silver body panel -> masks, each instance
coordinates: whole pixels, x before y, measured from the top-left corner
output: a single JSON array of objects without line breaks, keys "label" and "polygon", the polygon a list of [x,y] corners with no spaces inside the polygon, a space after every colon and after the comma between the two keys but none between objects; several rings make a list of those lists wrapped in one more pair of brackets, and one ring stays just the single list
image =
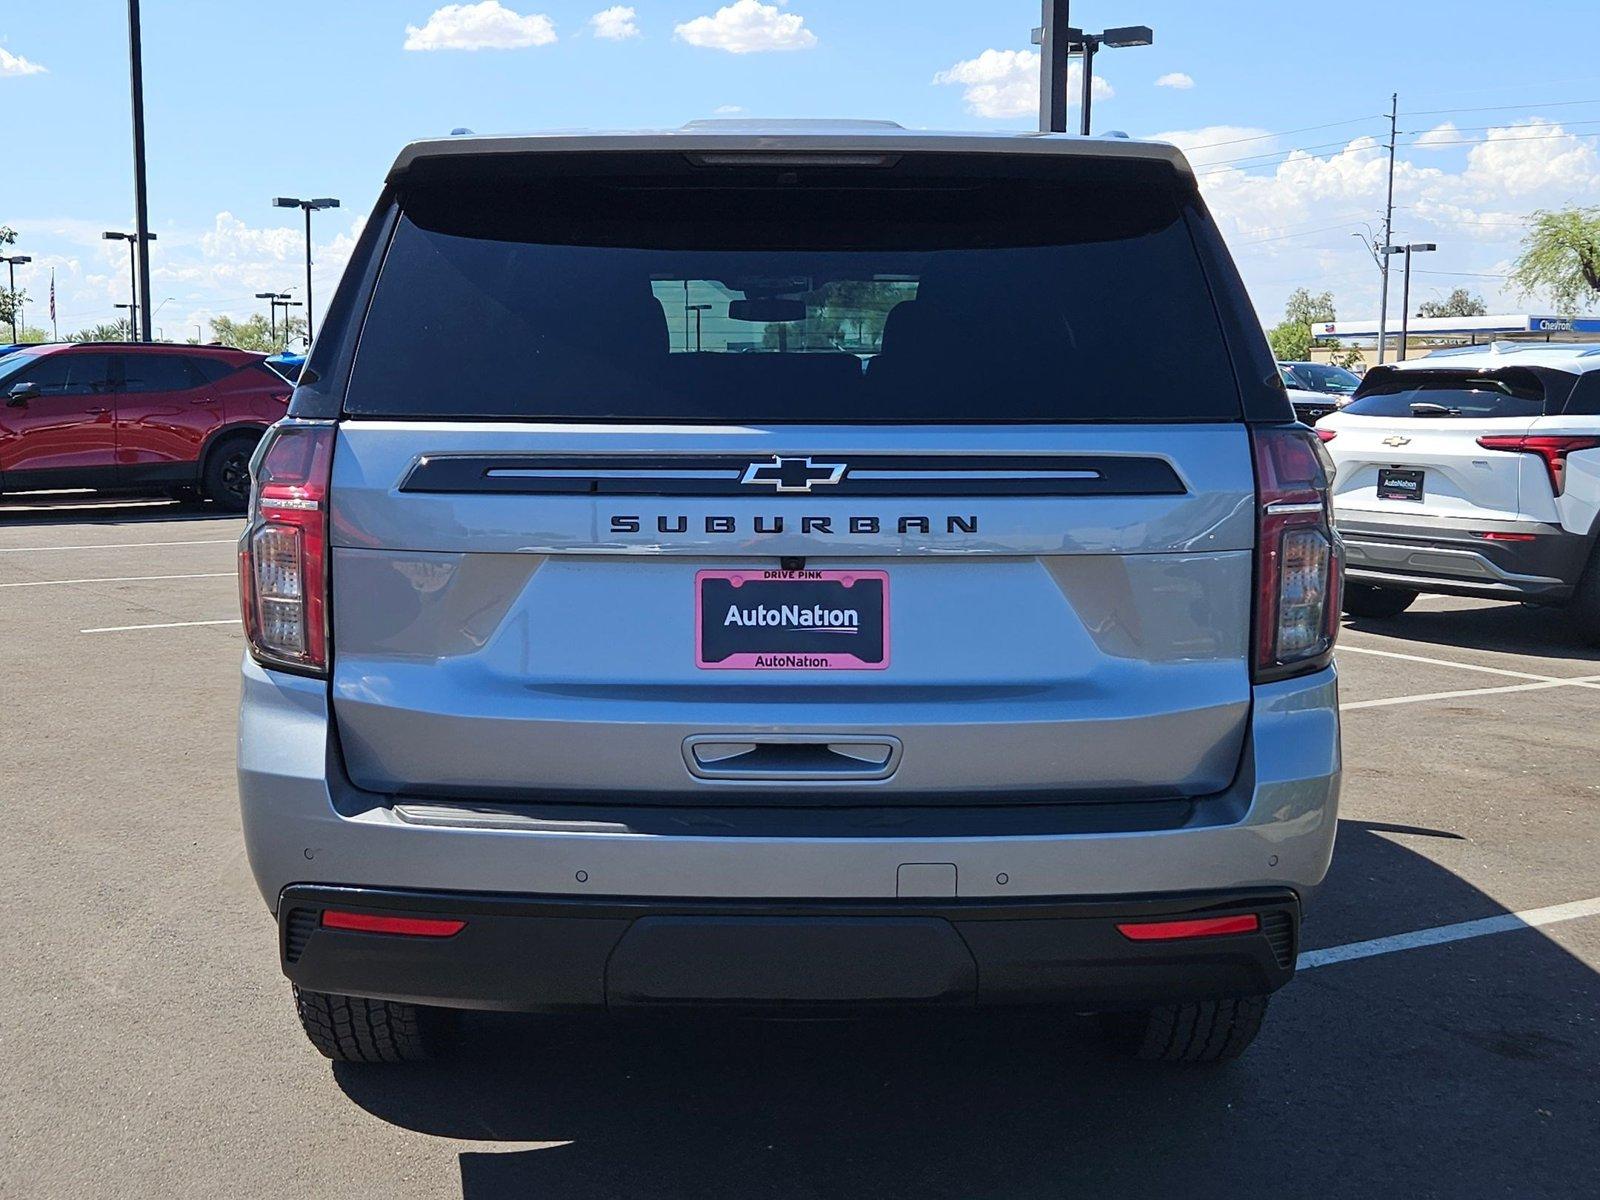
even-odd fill
[{"label": "silver body panel", "polygon": [[[587,427],[345,422],[334,461],[333,701],[350,778],[373,792],[516,798],[560,790],[693,799],[753,782],[706,779],[685,768],[686,738],[777,734],[885,736],[904,744],[899,768],[868,788],[889,795],[994,793],[1207,795],[1234,779],[1248,721],[1253,476],[1242,426],[774,428]],[[916,497],[541,495],[411,493],[400,488],[417,459],[466,454],[716,453],[947,456],[955,444],[964,454],[1015,456],[1020,473],[1039,455],[1131,455],[1169,462],[1186,488],[1182,495]],[[892,576],[892,659],[875,672],[704,672],[691,653],[697,570],[776,565],[782,555],[804,556],[808,568],[882,568]],[[837,777],[763,779],[772,789],[838,790]],[[928,532],[898,533],[900,515],[928,515]],[[720,513],[737,523],[732,534],[706,533],[706,518]],[[801,532],[803,514],[830,518],[831,533]],[[882,532],[851,534],[850,515],[874,517]],[[611,533],[618,512],[637,520],[639,533]],[[976,527],[949,531],[947,513]]]},{"label": "silver body panel", "polygon": [[245,659],[239,737],[239,777],[247,852],[263,898],[274,909],[284,886],[294,883],[581,896],[748,898],[894,898],[902,863],[954,863],[957,897],[1106,896],[1258,886],[1288,886],[1304,897],[1324,878],[1334,842],[1340,772],[1337,684],[1334,670],[1253,689],[1248,759],[1228,792],[1195,804],[1191,818],[1180,827],[1153,831],[1034,836],[969,836],[940,838],[662,836],[615,829],[530,831],[473,821],[467,808],[456,824],[441,824],[425,809],[411,822],[381,797],[356,791],[343,779],[329,750],[330,716],[325,682],[269,672]]}]

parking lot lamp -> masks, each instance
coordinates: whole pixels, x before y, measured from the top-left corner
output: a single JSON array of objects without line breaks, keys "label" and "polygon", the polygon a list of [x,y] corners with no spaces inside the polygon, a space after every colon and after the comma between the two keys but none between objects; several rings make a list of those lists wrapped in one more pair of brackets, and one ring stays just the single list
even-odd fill
[{"label": "parking lot lamp", "polygon": [[299,208],[303,210],[305,219],[306,275],[306,342],[309,349],[313,334],[312,295],[312,236],[311,215],[313,211],[340,207],[340,201],[333,198],[302,199],[291,197],[276,197],[273,202],[275,207],[286,208]]},{"label": "parking lot lamp", "polygon": [[[12,256],[0,256],[0,261],[6,262],[8,269],[8,292],[11,299],[10,319],[12,342],[16,344],[19,340],[18,327],[22,307],[21,298],[16,289],[14,273],[15,266],[32,262],[31,256],[14,255]],[[22,321],[22,330],[26,330],[25,321]]]},{"label": "parking lot lamp", "polygon": [[1074,28],[1064,30],[1065,55],[1080,54],[1082,61],[1080,116],[1080,134],[1088,137],[1091,133],[1093,67],[1094,56],[1101,47],[1121,48],[1153,45],[1153,29],[1147,26],[1128,26],[1111,28],[1099,33],[1090,33]]},{"label": "parking lot lamp", "polygon": [[[140,243],[140,234],[115,231],[105,231],[102,235],[103,240],[114,240],[125,241],[129,244],[130,258],[130,336],[128,340],[133,341],[139,340],[138,330],[132,326],[137,320],[139,307],[138,264],[137,248]],[[152,241],[157,239],[157,234],[147,232],[144,239]]]},{"label": "parking lot lamp", "polygon": [[117,303],[113,306],[119,310],[125,310],[128,314],[127,322],[128,330],[126,341],[138,341],[135,325],[139,306],[135,303]]},{"label": "parking lot lamp", "polygon": [[1438,249],[1435,243],[1414,243],[1403,245],[1391,245],[1383,247],[1381,252],[1386,255],[1404,254],[1402,307],[1400,339],[1397,361],[1404,361],[1407,356],[1409,321],[1409,297],[1412,254],[1418,252],[1430,252]]}]

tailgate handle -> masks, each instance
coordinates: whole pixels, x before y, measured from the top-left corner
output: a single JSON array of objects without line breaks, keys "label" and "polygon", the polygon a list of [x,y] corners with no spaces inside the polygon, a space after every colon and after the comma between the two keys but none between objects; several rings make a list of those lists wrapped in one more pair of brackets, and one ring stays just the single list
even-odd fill
[{"label": "tailgate handle", "polygon": [[781,735],[709,734],[689,737],[684,743],[684,759],[691,773],[703,779],[752,781],[867,780],[888,778],[897,769],[903,749],[898,738],[887,735]]}]

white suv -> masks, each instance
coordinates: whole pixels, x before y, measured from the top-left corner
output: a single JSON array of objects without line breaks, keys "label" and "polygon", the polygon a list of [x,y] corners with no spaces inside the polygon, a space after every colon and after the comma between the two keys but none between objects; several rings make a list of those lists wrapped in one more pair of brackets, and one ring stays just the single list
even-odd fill
[{"label": "white suv", "polygon": [[1345,610],[1357,616],[1392,616],[1404,611],[1422,591],[1570,606],[1586,639],[1600,640],[1600,573],[1594,548],[1600,527],[1600,345],[1500,343],[1445,352],[1368,371],[1353,401],[1316,425],[1337,467],[1334,512],[1349,555]]}]

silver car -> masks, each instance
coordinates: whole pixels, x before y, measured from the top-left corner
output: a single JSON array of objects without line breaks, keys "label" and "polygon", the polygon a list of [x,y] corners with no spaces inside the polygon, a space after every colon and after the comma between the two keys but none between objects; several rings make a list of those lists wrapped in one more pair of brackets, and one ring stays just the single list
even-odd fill
[{"label": "silver car", "polygon": [[246,654],[238,747],[244,836],[307,1034],[329,1058],[387,1062],[425,1055],[443,1009],[634,1010],[686,1005],[784,1012],[1027,1004],[1106,1014],[1106,1028],[1142,1057],[1194,1062],[1238,1055],[1295,966],[1302,906],[1325,875],[1334,841],[1341,751],[1334,665],[1341,567],[1321,446],[1293,413],[1243,288],[1179,150],[1120,139],[915,133],[881,123],[731,124],[656,133],[419,141],[402,151],[345,273],[285,419],[259,448],[240,564]]}]

